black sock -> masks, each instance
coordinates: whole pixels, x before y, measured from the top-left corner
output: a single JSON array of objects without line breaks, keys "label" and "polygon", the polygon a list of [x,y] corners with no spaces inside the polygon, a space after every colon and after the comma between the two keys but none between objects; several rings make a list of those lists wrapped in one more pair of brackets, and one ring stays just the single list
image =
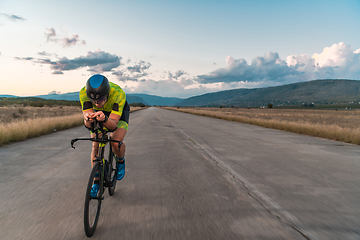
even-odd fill
[{"label": "black sock", "polygon": [[94,180],[94,184],[98,184],[99,186],[99,180]]}]

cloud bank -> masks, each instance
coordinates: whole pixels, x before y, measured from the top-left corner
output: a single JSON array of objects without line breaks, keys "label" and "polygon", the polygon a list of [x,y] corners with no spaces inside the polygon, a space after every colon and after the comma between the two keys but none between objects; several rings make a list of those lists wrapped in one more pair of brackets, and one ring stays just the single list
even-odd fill
[{"label": "cloud bank", "polygon": [[[32,61],[37,64],[50,65],[51,70],[54,70],[53,74],[63,74],[64,71],[68,71],[80,69],[85,68],[89,68],[86,70],[97,73],[112,71],[121,65],[120,61],[122,58],[116,55],[112,54],[99,50],[98,50],[94,52],[89,51],[86,56],[82,56],[71,59],[66,58],[68,57],[63,57],[57,60],[52,60],[49,58],[42,58],[24,57],[26,58],[15,57],[16,60]],[[42,52],[37,53],[42,56],[51,56],[51,53]]]},{"label": "cloud bank", "polygon": [[269,52],[260,57],[254,58],[250,64],[244,59],[235,59],[229,55],[226,60],[227,67],[218,69],[208,74],[197,76],[195,80],[200,83],[204,84],[222,82],[226,83],[237,82],[251,83],[256,82],[279,84],[283,84],[295,82],[329,78],[332,79],[342,78],[349,79],[360,79],[360,48],[354,51],[350,46],[340,42],[324,49],[320,54],[316,53],[311,57],[304,55],[292,55],[287,57],[286,60],[282,60],[276,52]]},{"label": "cloud bank", "polygon": [[[360,79],[360,49],[353,50],[351,46],[341,42],[328,47],[325,47],[322,52],[313,54],[310,58],[307,54],[299,55],[291,55],[282,60],[277,52],[269,52],[261,56],[256,57],[249,63],[244,58],[236,59],[229,55],[226,59],[226,67],[216,69],[210,73],[196,76],[190,76],[185,70],[178,70],[174,72],[164,71],[161,76],[154,77],[151,63],[144,61],[132,62],[130,58],[123,62],[120,56],[99,50],[93,52],[89,51],[86,55],[70,59],[66,57],[59,58],[56,54],[47,53],[43,51],[37,53],[40,58],[32,57],[16,57],[17,60],[30,61],[39,64],[48,65],[54,74],[63,74],[67,71],[71,71],[86,68],[89,72],[99,73],[108,72],[112,74],[116,80],[120,81],[120,85],[129,92],[154,94],[162,96],[169,96],[188,97],[201,94],[237,88],[255,88],[282,85],[296,82],[313,80],[318,79]],[[56,38],[56,34],[55,30],[51,28],[46,36],[51,41]]]},{"label": "cloud bank", "polygon": [[328,47],[325,47],[321,53],[315,53],[311,57],[305,54],[301,55],[291,55],[282,60],[277,52],[269,52],[261,56],[255,57],[250,63],[242,58],[238,59],[228,56],[225,61],[227,66],[223,68],[219,68],[207,74],[190,77],[185,76],[187,73],[181,70],[174,72],[176,73],[167,72],[161,81],[157,81],[152,79],[145,79],[138,81],[136,86],[131,87],[127,89],[131,92],[155,94],[162,96],[169,96],[188,97],[205,93],[238,88],[256,88],[288,84],[296,82],[307,81],[319,79],[360,79],[360,49],[353,50],[351,46],[341,42]]},{"label": "cloud bank", "polygon": [[87,66],[89,71],[98,72],[103,72],[110,71],[115,68],[121,65],[120,64],[121,57],[99,50],[94,52],[89,51],[86,56],[81,56],[73,59],[69,59],[64,57],[56,61],[50,61],[50,59],[42,59],[38,62],[45,64],[49,64],[52,70],[56,70],[53,72],[59,74],[60,72],[79,69]]}]

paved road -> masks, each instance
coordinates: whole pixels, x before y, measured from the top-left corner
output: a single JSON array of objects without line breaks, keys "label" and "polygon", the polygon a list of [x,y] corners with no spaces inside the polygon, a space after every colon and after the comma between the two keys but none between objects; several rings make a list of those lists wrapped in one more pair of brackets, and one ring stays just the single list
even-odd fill
[{"label": "paved road", "polygon": [[[126,177],[118,184],[114,197],[105,196],[98,228],[92,239],[360,239],[360,147],[348,144],[262,128],[254,126],[154,108],[131,113],[129,130],[125,140],[127,146],[126,161]],[[78,142],[75,150],[70,148],[70,140],[75,137],[85,137],[89,135],[85,128],[80,127],[17,143],[0,148],[0,239],[86,239],[83,228],[83,204],[87,179],[90,172],[90,143]]]}]

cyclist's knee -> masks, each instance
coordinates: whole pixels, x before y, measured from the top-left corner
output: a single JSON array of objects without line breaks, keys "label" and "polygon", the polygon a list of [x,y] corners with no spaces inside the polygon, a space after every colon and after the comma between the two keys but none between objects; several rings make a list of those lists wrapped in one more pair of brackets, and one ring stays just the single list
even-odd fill
[{"label": "cyclist's knee", "polygon": [[124,141],[123,140],[127,132],[127,130],[122,128],[117,128],[117,130],[115,132],[111,133],[111,139],[120,141]]},{"label": "cyclist's knee", "polygon": [[119,143],[115,142],[111,142],[112,149],[118,149],[120,150],[121,149],[125,149],[126,147],[125,143],[123,141],[120,148],[120,149],[119,148]]},{"label": "cyclist's knee", "polygon": [[126,146],[124,142],[121,146],[120,150],[121,152],[121,150],[124,151],[126,150]]}]

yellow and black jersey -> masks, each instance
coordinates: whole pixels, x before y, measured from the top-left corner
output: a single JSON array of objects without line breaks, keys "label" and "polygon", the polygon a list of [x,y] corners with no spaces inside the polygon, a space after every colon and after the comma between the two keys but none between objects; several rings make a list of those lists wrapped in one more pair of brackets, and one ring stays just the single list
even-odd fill
[{"label": "yellow and black jersey", "polygon": [[101,108],[97,108],[96,105],[91,102],[86,93],[86,87],[84,86],[80,91],[79,96],[82,107],[82,111],[85,111],[91,109],[95,109],[95,111],[103,111],[105,115],[109,116],[111,112],[112,113],[122,116],[124,107],[126,102],[126,96],[125,92],[121,89],[121,87],[111,82],[110,83],[110,88],[109,95],[107,101],[103,107]]}]

